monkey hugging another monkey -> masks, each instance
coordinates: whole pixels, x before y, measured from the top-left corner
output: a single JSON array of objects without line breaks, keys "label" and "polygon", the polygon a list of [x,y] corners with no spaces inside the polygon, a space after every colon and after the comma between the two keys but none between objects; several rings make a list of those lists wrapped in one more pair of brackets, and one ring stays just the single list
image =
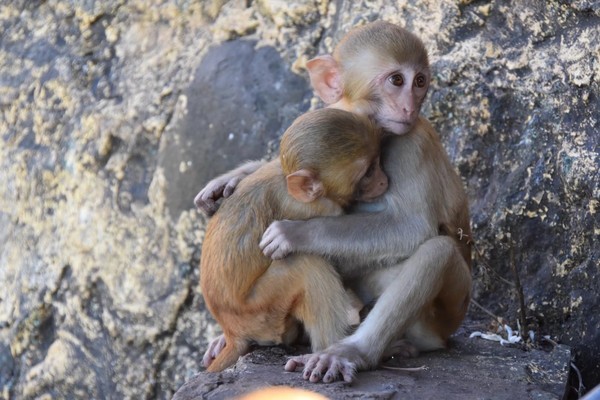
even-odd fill
[{"label": "monkey hugging another monkey", "polygon": [[287,219],[302,220],[319,216],[338,216],[352,200],[369,200],[382,194],[387,188],[387,178],[379,167],[379,130],[369,119],[342,110],[320,109],[300,116],[284,134],[281,141],[279,158],[266,164],[239,183],[234,193],[226,199],[208,224],[202,250],[201,271],[201,287],[208,308],[225,332],[210,344],[203,361],[210,372],[220,371],[234,364],[239,357],[247,352],[251,344],[289,344],[297,338],[300,322],[309,335],[313,351],[322,350],[342,339],[348,332],[347,308],[350,303],[340,277],[331,264],[323,256],[296,254],[274,261],[262,254],[259,243],[265,229],[275,220]]},{"label": "monkey hugging another monkey", "polygon": [[[303,378],[312,382],[353,381],[356,371],[376,368],[383,359],[391,355],[415,356],[418,352],[445,348],[450,335],[459,327],[467,311],[471,290],[471,251],[468,201],[460,178],[450,162],[435,130],[419,113],[431,82],[431,73],[426,48],[418,37],[399,26],[383,21],[376,21],[350,31],[337,45],[332,55],[322,55],[308,61],[306,65],[314,91],[329,108],[343,110],[371,118],[383,132],[380,162],[389,179],[388,190],[370,203],[356,202],[348,212],[338,216],[276,216],[259,240],[262,253],[274,262],[255,265],[271,266],[265,276],[282,269],[276,261],[294,262],[299,255],[326,257],[332,261],[345,286],[357,294],[363,304],[373,304],[373,308],[355,331],[324,349],[291,358],[284,368],[291,372],[303,367]],[[247,187],[246,177],[265,163],[251,162],[212,180],[196,195],[195,204],[208,214],[214,213],[221,197],[234,196],[238,187]],[[313,308],[313,314],[304,314],[304,318],[315,318],[325,311],[324,305],[336,298],[339,288],[327,294],[311,291],[304,280],[299,280],[300,292],[317,296],[322,305]],[[224,297],[239,299],[234,292],[222,290],[227,281],[212,280],[204,287]],[[205,357],[205,364],[231,344],[222,337],[212,343]],[[246,265],[242,265],[232,276],[239,288],[250,277],[259,277]],[[249,202],[236,197],[235,205],[227,201],[227,208],[242,214],[241,208],[251,209]],[[236,214],[224,225],[234,229],[246,223]],[[218,256],[242,263],[232,248],[232,254]],[[336,171],[334,157],[325,170]],[[332,266],[315,257],[324,265],[320,272]],[[323,183],[324,193],[328,196],[329,184]],[[313,346],[318,349],[317,336],[313,334]],[[249,289],[250,297],[261,292]],[[351,165],[351,158],[341,160]],[[235,306],[228,311],[235,316]],[[281,302],[266,303],[273,307]],[[302,144],[311,145],[307,138]],[[215,248],[223,249],[224,243]]]}]

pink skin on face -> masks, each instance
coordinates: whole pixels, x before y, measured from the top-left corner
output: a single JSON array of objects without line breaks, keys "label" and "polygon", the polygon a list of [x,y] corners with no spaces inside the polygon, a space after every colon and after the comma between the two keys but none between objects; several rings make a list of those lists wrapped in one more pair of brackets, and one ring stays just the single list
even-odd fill
[{"label": "pink skin on face", "polygon": [[405,64],[401,64],[394,69],[388,70],[380,75],[376,80],[376,84],[380,89],[380,106],[376,114],[376,119],[381,126],[392,133],[400,135],[408,133],[417,121],[422,103],[428,90],[430,75],[428,70],[417,70],[412,66]]}]

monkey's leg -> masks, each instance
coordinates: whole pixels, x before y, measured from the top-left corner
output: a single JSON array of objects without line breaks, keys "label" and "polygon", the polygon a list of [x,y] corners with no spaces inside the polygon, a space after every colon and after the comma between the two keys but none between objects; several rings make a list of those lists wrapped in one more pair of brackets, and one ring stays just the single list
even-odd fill
[{"label": "monkey's leg", "polygon": [[348,334],[350,322],[349,313],[352,306],[350,297],[344,288],[340,278],[333,266],[321,257],[309,255],[296,256],[295,264],[291,267],[303,275],[304,293],[302,301],[294,311],[293,315],[304,323],[305,328],[310,337],[312,350],[316,351],[324,349],[340,340]]},{"label": "monkey's leg", "polygon": [[468,310],[472,281],[471,272],[463,258],[455,254],[452,259],[456,261],[451,264],[451,268],[446,269],[443,278],[443,286],[433,303],[428,306],[424,307],[419,317],[408,328],[405,333],[405,338],[421,351],[430,351],[446,347],[447,339],[458,329]]},{"label": "monkey's leg", "polygon": [[[283,337],[284,332],[288,329],[284,323],[290,316],[302,322],[310,338],[311,346],[314,351],[321,350],[345,337],[349,329],[348,311],[351,306],[350,300],[343,286],[340,278],[333,266],[318,256],[297,254],[281,260],[273,261],[266,273],[256,282],[253,291],[253,295],[249,298],[248,305],[255,308],[260,305],[267,310],[271,310],[268,320],[268,330],[274,335]],[[253,330],[253,335],[258,335],[257,331]]]},{"label": "monkey's leg", "polygon": [[[377,366],[386,349],[414,322],[421,317],[423,310],[432,305],[438,296],[444,301],[455,300],[457,304],[447,305],[449,309],[462,309],[469,296],[471,279],[469,270],[450,237],[439,236],[431,239],[422,244],[412,256],[397,266],[397,272],[387,269],[382,274],[383,278],[380,282],[384,290],[373,309],[354,334],[322,352],[291,358],[284,368],[289,371],[295,370],[298,366],[305,365],[303,376],[313,382],[330,382],[341,377],[347,381],[352,381],[355,369],[368,369]],[[434,328],[422,332],[427,337],[422,341],[442,347],[445,345],[445,332],[436,332]]]}]

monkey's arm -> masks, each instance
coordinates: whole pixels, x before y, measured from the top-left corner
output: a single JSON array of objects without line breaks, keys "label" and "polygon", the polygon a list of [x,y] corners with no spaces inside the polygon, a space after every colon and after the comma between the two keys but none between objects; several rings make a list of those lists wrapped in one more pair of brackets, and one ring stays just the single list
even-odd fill
[{"label": "monkey's arm", "polygon": [[286,220],[273,222],[264,233],[260,245],[265,255],[274,259],[281,259],[294,252],[304,252],[344,259],[352,258],[355,262],[350,263],[340,263],[348,272],[363,265],[377,263],[386,264],[407,258],[414,253],[415,249],[428,238],[437,235],[435,224],[424,219],[423,214],[418,213],[400,218],[388,209],[380,212],[352,214],[335,217],[316,218],[304,221],[294,221]]},{"label": "monkey's arm", "polygon": [[217,211],[218,207],[217,201],[221,198],[228,198],[234,191],[239,182],[244,178],[257,170],[267,162],[263,161],[250,161],[243,164],[231,171],[211,180],[196,196],[194,200],[195,205],[208,216],[212,216]]}]

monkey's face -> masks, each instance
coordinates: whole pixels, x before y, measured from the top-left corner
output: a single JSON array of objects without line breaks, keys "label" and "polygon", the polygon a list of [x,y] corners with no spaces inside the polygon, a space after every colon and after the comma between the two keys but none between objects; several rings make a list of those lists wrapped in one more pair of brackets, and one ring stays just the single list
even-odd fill
[{"label": "monkey's face", "polygon": [[336,163],[326,172],[322,174],[323,182],[326,189],[326,197],[334,201],[343,206],[345,206],[354,200],[365,201],[365,202],[372,201],[377,197],[381,196],[387,189],[388,185],[388,179],[380,166],[379,156],[371,154],[365,154],[365,156],[351,162]]},{"label": "monkey's face", "polygon": [[380,158],[376,157],[371,163],[366,171],[362,176],[357,186],[357,192],[355,195],[355,200],[366,202],[371,202],[384,193],[388,187],[388,177],[383,171],[380,164]]},{"label": "monkey's face", "polygon": [[377,97],[379,101],[375,117],[380,126],[395,134],[401,135],[407,133],[414,127],[419,115],[422,103],[427,93],[430,81],[430,73],[428,68],[421,68],[406,64],[400,64],[394,69],[388,71],[377,78],[374,87],[377,92]]}]

